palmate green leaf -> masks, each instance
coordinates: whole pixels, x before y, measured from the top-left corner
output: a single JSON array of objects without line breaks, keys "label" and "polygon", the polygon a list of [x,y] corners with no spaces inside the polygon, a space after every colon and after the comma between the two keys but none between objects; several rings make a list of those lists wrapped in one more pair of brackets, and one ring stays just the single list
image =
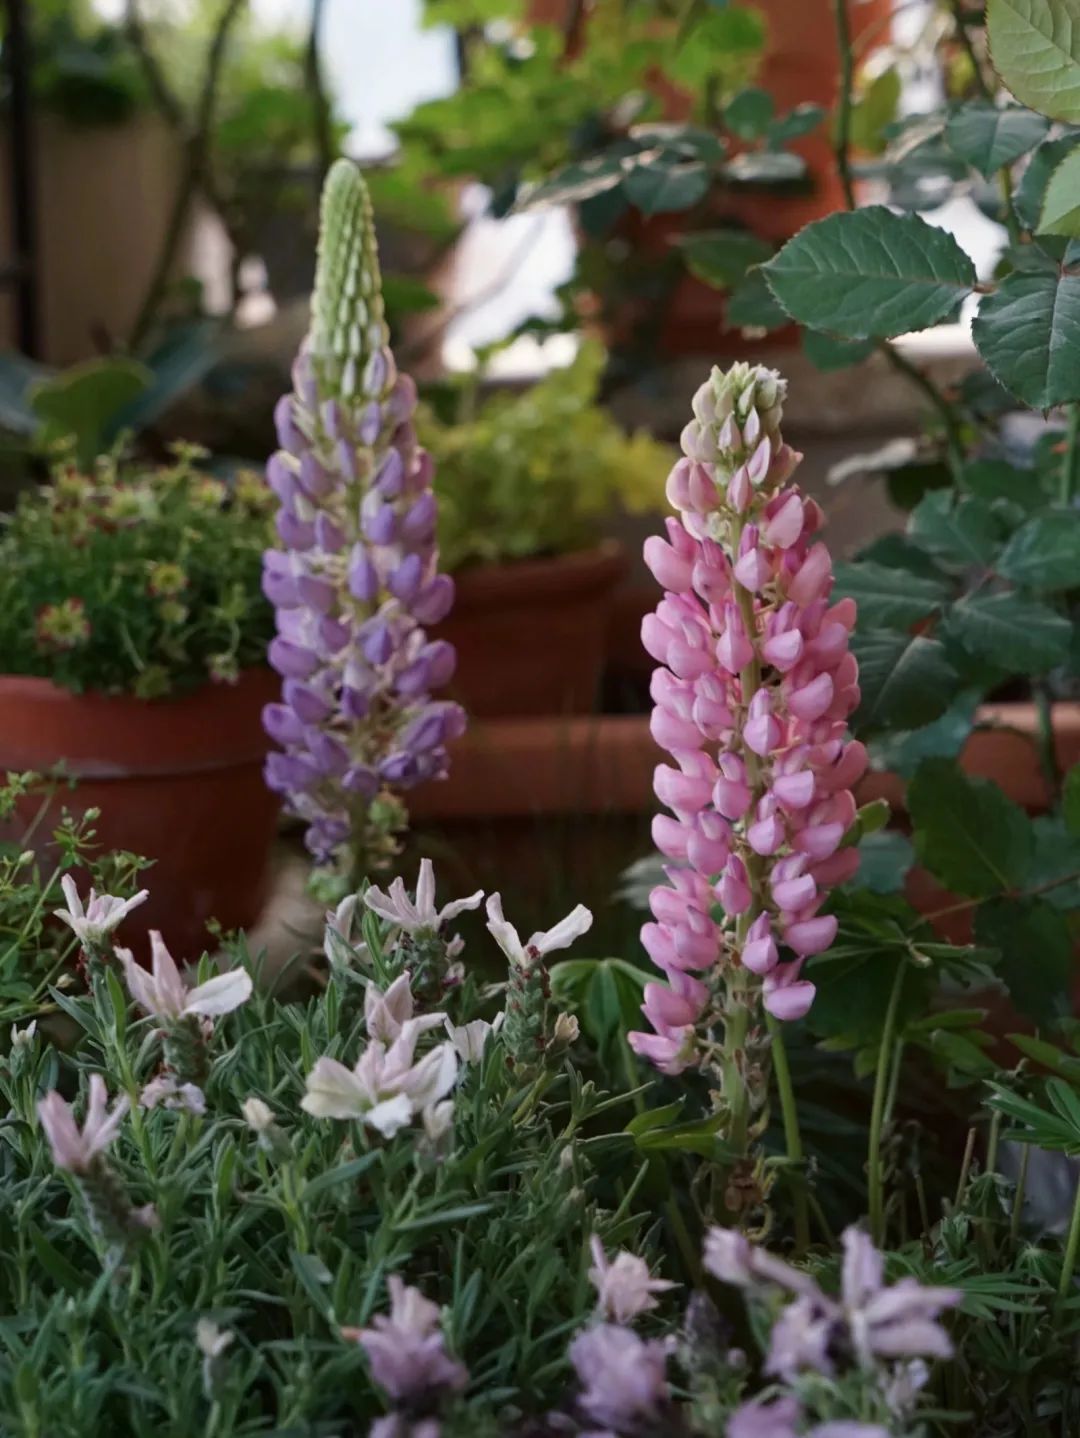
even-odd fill
[{"label": "palmate green leaf", "polygon": [[763,267],[769,286],[783,308],[800,323],[847,338],[887,337],[931,326],[952,315],[977,281],[973,263],[951,236],[914,215],[896,215],[883,206],[873,206],[850,213],[833,214],[804,228]]},{"label": "palmate green leaf", "polygon": [[988,0],[986,18],[992,60],[998,73],[1014,96],[1032,109],[1056,119],[1073,122],[1080,120],[1080,29],[1072,0]]},{"label": "palmate green leaf", "polygon": [[957,692],[960,679],[947,658],[943,647],[937,639],[884,630],[865,630],[857,633],[851,645],[860,667],[861,704],[853,717],[854,726],[860,734],[884,728],[915,729],[930,723],[944,713]]},{"label": "palmate green leaf", "polygon": [[1080,512],[1062,509],[1036,516],[1025,523],[1014,533],[995,564],[995,568],[1000,574],[1018,584],[1034,590],[1053,591],[1080,587]]},{"label": "palmate green leaf", "polygon": [[896,629],[907,630],[933,612],[947,600],[950,591],[945,581],[914,574],[904,570],[895,570],[870,560],[836,565],[834,593],[836,598],[853,597],[858,605],[860,625],[870,629]]},{"label": "palmate green leaf", "polygon": [[944,620],[945,633],[969,653],[1018,674],[1041,674],[1066,661],[1072,630],[1069,621],[1046,605],[1013,593],[979,594],[958,601],[947,613]]},{"label": "palmate green leaf", "polygon": [[972,101],[959,106],[950,116],[945,129],[946,141],[953,152],[988,178],[997,170],[1010,165],[1037,145],[1045,136],[1049,127],[1048,121],[1041,115],[1017,106],[999,107],[985,101]]},{"label": "palmate green leaf", "polygon": [[941,489],[925,494],[912,513],[908,531],[911,538],[940,561],[958,569],[982,568],[991,564],[1002,538],[1001,525],[990,503],[975,497],[956,497],[951,490]]},{"label": "palmate green leaf", "polygon": [[996,291],[983,299],[971,330],[980,355],[999,383],[1031,407],[1044,410],[1080,398],[1080,276],[1066,272],[1012,273],[1003,280]]},{"label": "palmate green leaf", "polygon": [[1041,1025],[1049,1025],[1070,1011],[1069,989],[1073,959],[1073,948],[1067,921],[1063,914],[1038,898],[1019,900],[998,897],[979,907],[975,920],[975,935],[978,942],[997,949],[1001,956],[996,971],[1007,985],[1011,998],[1019,1011]]},{"label": "palmate green leaf", "polygon": [[1029,818],[990,781],[967,778],[954,762],[942,759],[925,760],[908,786],[907,799],[917,858],[947,888],[959,894],[974,897],[990,897],[1021,886],[1027,875],[1035,842]]},{"label": "palmate green leaf", "polygon": [[1080,1058],[1067,1054],[1057,1046],[1039,1038],[1026,1034],[1008,1034],[1008,1038],[1020,1052],[1042,1067],[1050,1070],[1061,1077],[1075,1082],[1080,1081]]},{"label": "palmate green leaf", "polygon": [[1080,152],[1073,150],[1056,168],[1050,178],[1046,188],[1038,224],[1038,233],[1070,237],[1080,236]]}]

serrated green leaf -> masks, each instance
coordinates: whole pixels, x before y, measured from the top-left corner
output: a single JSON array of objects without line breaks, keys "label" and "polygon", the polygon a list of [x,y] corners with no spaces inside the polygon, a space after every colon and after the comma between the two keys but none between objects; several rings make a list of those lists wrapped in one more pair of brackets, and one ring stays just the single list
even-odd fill
[{"label": "serrated green leaf", "polygon": [[1042,212],[1044,197],[1051,176],[1062,162],[1076,150],[1080,136],[1067,135],[1062,137],[1045,141],[1037,147],[1026,167],[1014,194],[1014,209],[1025,228],[1032,231],[1036,229]]},{"label": "serrated green leaf", "polygon": [[1049,127],[1048,121],[1041,115],[1017,106],[999,107],[985,101],[971,101],[953,111],[946,125],[945,138],[952,151],[988,178],[998,169],[1009,166],[1037,145],[1045,136]]},{"label": "serrated green leaf", "polygon": [[707,194],[709,186],[709,172],[704,164],[697,162],[674,164],[659,160],[652,163],[638,163],[631,168],[624,181],[624,190],[629,200],[647,216],[689,209]]},{"label": "serrated green leaf", "polygon": [[952,491],[941,489],[926,494],[911,514],[908,533],[920,546],[942,561],[961,568],[989,566],[1001,542],[1001,528],[993,509],[987,501],[974,497],[956,497]]},{"label": "serrated green leaf", "polygon": [[1032,109],[1056,119],[1075,122],[1080,119],[1080,30],[1072,0],[987,0],[986,22],[993,64],[1013,96]]},{"label": "serrated green leaf", "polygon": [[916,729],[935,720],[944,713],[957,691],[960,680],[937,639],[891,631],[868,630],[856,633],[852,645],[860,670],[861,703],[852,720],[859,733],[885,728]]},{"label": "serrated green leaf", "polygon": [[812,103],[804,103],[795,107],[792,111],[771,121],[766,132],[767,142],[770,148],[777,148],[793,140],[810,133],[819,126],[827,113],[823,107]]},{"label": "serrated green leaf", "polygon": [[981,357],[1000,383],[1031,407],[1044,410],[1080,397],[1080,276],[1067,273],[1012,273],[1003,280],[996,291],[983,299],[971,329]]},{"label": "serrated green leaf", "polygon": [[830,216],[805,227],[763,267],[769,286],[784,309],[800,323],[847,338],[886,337],[928,327],[954,314],[964,296],[971,291],[977,277],[970,259],[951,236],[914,215],[897,215],[881,205]]},{"label": "serrated green leaf", "polygon": [[945,633],[968,652],[1017,674],[1041,674],[1064,662],[1068,655],[1072,630],[1068,620],[1044,604],[1012,593],[980,594],[961,599],[947,613],[944,621]]},{"label": "serrated green leaf", "polygon": [[1035,839],[1027,816],[991,782],[967,778],[953,762],[941,759],[925,760],[909,784],[907,794],[908,811],[913,825],[915,850],[919,859],[944,886],[959,894],[987,898],[1023,884],[1029,867]]},{"label": "serrated green leaf", "polygon": [[835,571],[835,598],[851,597],[857,602],[860,625],[870,629],[897,629],[906,630],[930,614],[948,599],[949,589],[944,581],[921,576],[902,570],[897,570],[869,561],[837,564]]},{"label": "serrated green leaf", "polygon": [[1074,510],[1057,510],[1031,518],[1014,533],[994,566],[1000,574],[1016,583],[1035,590],[1053,591],[1073,588],[1080,584],[1080,513]]},{"label": "serrated green leaf", "polygon": [[1005,460],[973,460],[963,467],[960,478],[962,488],[976,496],[989,501],[1002,500],[1021,509],[1038,507],[1043,501],[1035,471],[1011,464]]},{"label": "serrated green leaf", "polygon": [[1063,160],[1050,177],[1045,192],[1038,224],[1038,233],[1043,234],[1073,237],[1080,235],[1080,152],[1074,150]]},{"label": "serrated green leaf", "polygon": [[774,115],[774,100],[769,92],[757,87],[749,87],[736,94],[724,111],[724,125],[735,135],[744,140],[754,140],[760,138],[766,131]]}]

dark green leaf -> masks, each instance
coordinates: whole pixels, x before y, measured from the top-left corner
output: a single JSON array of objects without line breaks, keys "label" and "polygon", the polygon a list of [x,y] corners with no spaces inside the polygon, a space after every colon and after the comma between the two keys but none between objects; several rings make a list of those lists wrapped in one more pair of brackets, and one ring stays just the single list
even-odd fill
[{"label": "dark green leaf", "polygon": [[977,280],[972,262],[951,236],[913,215],[896,215],[884,207],[874,206],[853,212],[836,214],[811,224],[791,239],[764,268],[769,285],[784,309],[801,323],[852,339],[899,334],[933,325],[952,315]]},{"label": "dark green leaf", "polygon": [[596,155],[567,166],[527,192],[517,204],[519,210],[532,210],[559,206],[572,205],[613,188],[621,183],[625,174],[622,155]]},{"label": "dark green leaf", "polygon": [[860,864],[856,882],[873,893],[890,894],[902,892],[906,875],[913,861],[913,849],[910,841],[902,834],[888,830],[868,835],[859,846]]},{"label": "dark green leaf", "polygon": [[983,299],[972,327],[973,338],[984,362],[1003,386],[1033,408],[1045,409],[1080,398],[1080,276],[1067,273],[1013,273],[1005,277],[996,291]]},{"label": "dark green leaf", "polygon": [[966,464],[961,473],[961,486],[972,494],[989,501],[1003,500],[1022,509],[1029,509],[1040,505],[1043,499],[1034,470],[1021,468],[1006,461],[986,459],[972,461]]},{"label": "dark green leaf", "polygon": [[1040,674],[1050,670],[1067,659],[1072,630],[1068,620],[1044,604],[1013,593],[980,594],[959,600],[947,613],[944,620],[946,633],[970,653],[1016,674]]},{"label": "dark green leaf", "polygon": [[743,281],[736,286],[728,299],[725,312],[725,326],[729,329],[740,329],[767,332],[781,328],[789,323],[787,315],[775,300],[760,269],[755,268],[749,271]]},{"label": "dark green leaf", "polygon": [[768,91],[751,86],[737,94],[726,107],[724,113],[724,123],[731,132],[743,140],[756,140],[764,134],[774,114],[774,101]]},{"label": "dark green leaf", "polygon": [[958,677],[938,640],[891,631],[857,630],[851,646],[859,663],[862,699],[853,721],[860,733],[883,728],[915,729],[930,723],[944,713],[957,691]]},{"label": "dark green leaf", "polygon": [[910,777],[926,757],[953,758],[959,754],[972,730],[979,694],[968,690],[959,696],[939,719],[910,732],[884,736],[874,741],[873,752],[876,763],[905,777]]},{"label": "dark green leaf", "polygon": [[802,334],[803,349],[811,363],[820,371],[826,373],[844,369],[863,362],[875,350],[875,342],[871,340],[848,340],[838,339],[823,333],[807,329]]},{"label": "dark green leaf", "polygon": [[1041,1025],[1048,1025],[1069,1011],[1073,948],[1065,916],[1038,898],[1022,899],[997,898],[979,907],[975,919],[975,935],[978,942],[998,949],[1001,955],[996,971],[1006,984],[1017,1010]]},{"label": "dark green leaf", "polygon": [[950,491],[942,489],[926,494],[910,516],[909,533],[918,544],[941,560],[960,568],[987,567],[994,558],[1001,540],[1001,527],[990,504],[983,499],[957,497]]},{"label": "dark green leaf", "polygon": [[778,148],[798,138],[810,133],[820,125],[827,113],[823,107],[809,102],[797,106],[790,112],[771,121],[766,130],[766,139],[770,148]]},{"label": "dark green leaf", "polygon": [[870,561],[837,564],[835,570],[835,598],[853,597],[858,605],[859,624],[869,629],[909,629],[946,601],[949,592],[947,584],[942,580],[919,576],[907,571],[892,569]]},{"label": "dark green leaf", "polygon": [[1063,789],[1063,802],[1062,811],[1065,824],[1070,834],[1074,837],[1080,839],[1080,765],[1075,765],[1069,771],[1065,778]]},{"label": "dark green leaf", "polygon": [[1032,518],[1014,533],[999,558],[995,567],[1003,576],[1030,589],[1047,591],[1062,590],[1080,586],[1080,513],[1074,510],[1056,510]]},{"label": "dark green leaf", "polygon": [[1051,176],[1046,188],[1038,228],[1039,234],[1072,237],[1080,236],[1080,155],[1075,151],[1064,158]]},{"label": "dark green leaf", "polygon": [[1010,165],[1037,145],[1045,136],[1049,127],[1048,121],[1041,115],[1017,106],[999,107],[984,101],[972,101],[959,106],[951,115],[946,126],[945,139],[952,150],[987,178],[997,170]]},{"label": "dark green leaf", "polygon": [[722,175],[730,184],[752,186],[765,186],[789,183],[802,179],[806,173],[806,162],[799,156],[789,151],[759,150],[741,154],[726,162],[721,168]]},{"label": "dark green leaf", "polygon": [[646,215],[651,215],[689,209],[705,196],[709,187],[709,172],[704,164],[694,162],[676,164],[657,161],[649,164],[639,163],[630,170],[623,183],[627,198]]},{"label": "dark green leaf", "polygon": [[688,268],[698,279],[719,289],[730,289],[741,281],[749,268],[768,258],[772,251],[771,245],[746,230],[728,229],[695,233],[682,237],[679,242]]},{"label": "dark green leaf", "polygon": [[1028,817],[991,782],[967,778],[953,762],[930,758],[922,764],[908,786],[907,801],[914,832],[915,851],[919,859],[945,887],[963,896],[988,897],[1022,885],[1027,875],[1035,841]]}]

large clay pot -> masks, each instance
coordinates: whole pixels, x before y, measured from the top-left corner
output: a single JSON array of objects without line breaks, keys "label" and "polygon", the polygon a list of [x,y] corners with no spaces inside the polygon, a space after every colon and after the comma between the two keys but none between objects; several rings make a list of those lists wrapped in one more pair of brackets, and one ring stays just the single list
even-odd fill
[{"label": "large clay pot", "polygon": [[[207,944],[206,922],[213,917],[228,930],[253,924],[266,896],[269,852],[275,833],[278,801],[263,785],[261,770],[268,744],[259,720],[263,704],[277,695],[280,681],[269,670],[247,670],[235,686],[210,686],[178,698],[144,701],[132,697],[73,693],[38,677],[0,676],[0,770],[50,772],[59,762],[78,783],[74,790],[62,787],[51,802],[51,812],[35,831],[33,845],[42,850],[62,807],[79,814],[94,806],[102,811],[93,826],[101,850],[125,849],[155,861],[142,880],[151,898],[124,923],[123,939],[139,943],[149,928],[159,928],[177,957],[195,958]],[[35,801],[16,817],[24,825],[40,808]]]},{"label": "large clay pot", "polygon": [[455,576],[456,594],[453,612],[436,632],[456,646],[459,665],[450,691],[474,718],[587,713],[594,709],[605,658],[608,620],[614,587],[626,569],[626,555],[619,544],[608,542],[594,549],[548,558],[467,569]]}]

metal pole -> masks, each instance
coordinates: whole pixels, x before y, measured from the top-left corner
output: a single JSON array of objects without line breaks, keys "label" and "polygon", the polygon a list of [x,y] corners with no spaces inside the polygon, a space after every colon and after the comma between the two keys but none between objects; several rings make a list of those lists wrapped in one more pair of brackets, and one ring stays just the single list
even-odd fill
[{"label": "metal pole", "polygon": [[10,91],[10,195],[14,249],[16,321],[19,349],[30,358],[39,358],[36,194],[34,180],[33,132],[31,102],[31,52],[29,28],[24,0],[6,0],[7,16],[6,52]]}]

